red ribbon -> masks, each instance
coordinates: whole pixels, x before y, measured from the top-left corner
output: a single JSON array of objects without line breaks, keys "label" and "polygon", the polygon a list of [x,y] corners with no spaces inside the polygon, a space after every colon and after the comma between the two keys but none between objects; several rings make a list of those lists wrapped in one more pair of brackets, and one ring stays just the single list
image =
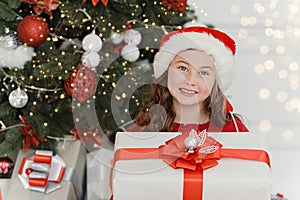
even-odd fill
[{"label": "red ribbon", "polygon": [[219,147],[219,149],[210,154],[190,153],[186,153],[183,140],[187,137],[187,134],[183,134],[172,139],[166,142],[166,145],[163,145],[158,148],[126,148],[118,149],[115,153],[114,160],[114,164],[119,160],[128,160],[151,159],[157,159],[161,158],[172,167],[176,169],[179,168],[184,168],[184,177],[183,200],[202,200],[203,180],[203,171],[214,166],[218,164],[217,160],[224,158],[234,158],[257,161],[266,163],[271,168],[269,156],[264,150],[242,149],[223,149],[221,144],[211,137],[208,137],[204,144],[197,148],[196,151],[197,153],[199,149],[209,146],[215,146]]},{"label": "red ribbon", "polygon": [[[38,154],[34,154],[33,161],[37,163],[45,163],[51,165],[52,157],[53,156],[49,156]],[[48,181],[48,175],[46,179],[38,178],[29,178],[29,185],[33,186],[44,187],[47,185]]]},{"label": "red ribbon", "polygon": [[30,186],[45,187],[47,185],[48,181],[48,179],[36,178],[29,178],[29,181],[28,182]]},{"label": "red ribbon", "polygon": [[37,163],[45,163],[50,165],[52,160],[52,156],[48,156],[39,154],[34,154],[33,161]]}]

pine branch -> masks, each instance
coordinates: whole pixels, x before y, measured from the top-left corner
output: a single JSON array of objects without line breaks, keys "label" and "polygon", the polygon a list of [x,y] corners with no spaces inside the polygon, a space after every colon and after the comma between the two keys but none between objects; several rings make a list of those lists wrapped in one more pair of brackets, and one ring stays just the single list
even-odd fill
[{"label": "pine branch", "polygon": [[17,0],[12,0],[14,1],[7,1],[7,3],[3,2],[0,1],[0,19],[7,21],[13,21],[18,17],[20,16],[13,10],[19,7],[21,5],[17,3]]},{"label": "pine branch", "polygon": [[21,1],[19,0],[6,0],[8,7],[13,8],[11,9],[16,9],[20,7],[21,3]]},{"label": "pine branch", "polygon": [[[43,12],[40,16],[46,19],[51,32],[47,41],[34,48],[35,55],[32,60],[27,62],[21,69],[9,68],[0,68],[0,120],[8,127],[15,128],[5,129],[0,133],[0,154],[5,153],[22,148],[23,134],[16,126],[21,123],[17,115],[22,114],[36,131],[37,136],[48,138],[47,142],[40,142],[38,149],[44,149],[55,150],[57,141],[49,138],[63,138],[75,126],[74,115],[76,111],[76,126],[84,128],[100,123],[103,133],[112,135],[119,130],[120,122],[116,122],[113,115],[111,102],[114,97],[120,99],[120,111],[125,113],[126,105],[125,101],[130,103],[128,113],[134,118],[143,103],[149,95],[149,86],[143,86],[135,90],[132,99],[129,93],[130,88],[135,88],[137,83],[142,82],[141,77],[149,81],[152,77],[151,67],[143,69],[138,62],[142,60],[152,61],[157,50],[155,46],[159,47],[159,39],[166,31],[181,28],[183,24],[195,18],[193,11],[188,9],[183,14],[164,7],[161,1],[135,0],[120,0],[110,1],[106,7],[100,1],[95,7],[90,0],[84,3],[80,0],[76,1],[61,0],[60,6],[52,12],[54,16],[50,17]],[[99,79],[97,91],[92,98],[96,104],[94,108],[87,102],[79,103],[66,93],[64,89],[64,82],[70,75],[70,71],[81,62],[81,56],[84,51],[80,43],[85,36],[93,31],[104,41],[111,37],[112,33],[123,32],[131,28],[139,30],[142,35],[142,40],[138,47],[148,47],[152,49],[139,49],[141,57],[137,62],[129,62],[123,59],[119,52],[123,44],[116,45],[108,42],[102,45],[108,45],[110,50],[103,46],[99,54],[101,59],[100,66],[96,67],[95,72]],[[16,31],[19,20],[24,16],[34,14],[34,5],[23,3],[19,0],[0,0],[0,27]],[[24,107],[18,109],[11,106],[8,100],[9,94],[19,86],[27,93],[29,101]],[[116,86],[121,78],[130,73],[134,71],[131,75],[127,77],[126,84]],[[90,114],[96,108],[96,120]],[[119,90],[117,96],[113,96],[113,90]],[[5,34],[4,30],[0,30],[0,35]]]}]

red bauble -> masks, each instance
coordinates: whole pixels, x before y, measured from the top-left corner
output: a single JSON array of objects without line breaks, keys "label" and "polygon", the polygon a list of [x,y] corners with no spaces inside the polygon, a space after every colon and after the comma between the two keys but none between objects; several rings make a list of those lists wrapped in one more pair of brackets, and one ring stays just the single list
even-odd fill
[{"label": "red bauble", "polygon": [[17,33],[19,38],[21,42],[29,46],[33,46],[34,47],[38,46],[44,42],[45,42],[49,34],[49,28],[47,23],[45,19],[41,17],[37,16],[27,16],[22,19],[18,25],[17,29]]},{"label": "red bauble", "polygon": [[164,6],[169,8],[170,9],[177,11],[181,13],[183,13],[186,9],[187,4],[187,0],[163,0],[163,2]]},{"label": "red bauble", "polygon": [[0,160],[0,178],[10,178],[13,170],[14,164],[14,162],[8,157],[1,157]]},{"label": "red bauble", "polygon": [[88,99],[94,95],[97,87],[97,80],[96,76],[89,68],[85,67],[84,68],[81,64],[77,64],[79,65],[71,71],[69,77],[65,80],[64,85],[65,90],[68,95],[72,96],[78,101],[81,103],[85,102]]}]

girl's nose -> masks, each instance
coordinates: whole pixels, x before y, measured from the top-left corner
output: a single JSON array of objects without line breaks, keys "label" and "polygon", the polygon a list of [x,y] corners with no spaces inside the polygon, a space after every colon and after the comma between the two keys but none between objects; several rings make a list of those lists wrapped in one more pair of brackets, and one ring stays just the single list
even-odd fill
[{"label": "girl's nose", "polygon": [[196,78],[194,74],[195,73],[189,73],[188,75],[187,73],[186,80],[186,84],[188,84],[190,86],[195,86],[196,85],[195,80],[196,82]]}]

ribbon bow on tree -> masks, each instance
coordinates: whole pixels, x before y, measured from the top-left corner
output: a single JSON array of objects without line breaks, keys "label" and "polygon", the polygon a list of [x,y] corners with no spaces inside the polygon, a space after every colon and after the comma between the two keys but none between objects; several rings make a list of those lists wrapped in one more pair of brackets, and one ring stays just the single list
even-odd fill
[{"label": "ribbon bow on tree", "polygon": [[21,2],[27,2],[25,3],[36,5],[34,6],[34,10],[38,16],[39,15],[41,15],[43,11],[44,12],[50,16],[52,16],[52,10],[56,10],[57,8],[61,3],[59,0],[21,0]]},{"label": "ribbon bow on tree", "polygon": [[208,136],[205,130],[199,133],[192,129],[190,133],[185,133],[170,140],[166,142],[166,144],[159,147],[159,153],[161,158],[168,164],[175,169],[180,168],[194,170],[200,168],[204,170],[212,167],[218,164],[217,160],[219,160],[221,156],[221,152],[220,152],[222,145],[217,141],[213,138]]},{"label": "ribbon bow on tree", "polygon": [[23,140],[23,149],[24,151],[28,149],[31,145],[35,147],[35,148],[38,147],[40,141],[41,142],[45,142],[46,140],[46,138],[42,138],[40,139],[37,137],[35,129],[28,123],[24,116],[20,115],[19,116],[21,122],[25,125],[21,127],[22,134],[26,137]]},{"label": "ribbon bow on tree", "polygon": [[[91,0],[94,7],[95,6],[98,4],[99,0]],[[105,7],[106,5],[107,7],[108,1],[108,0],[101,0],[101,1]],[[87,1],[88,0],[83,0],[81,1],[85,3]]]}]

